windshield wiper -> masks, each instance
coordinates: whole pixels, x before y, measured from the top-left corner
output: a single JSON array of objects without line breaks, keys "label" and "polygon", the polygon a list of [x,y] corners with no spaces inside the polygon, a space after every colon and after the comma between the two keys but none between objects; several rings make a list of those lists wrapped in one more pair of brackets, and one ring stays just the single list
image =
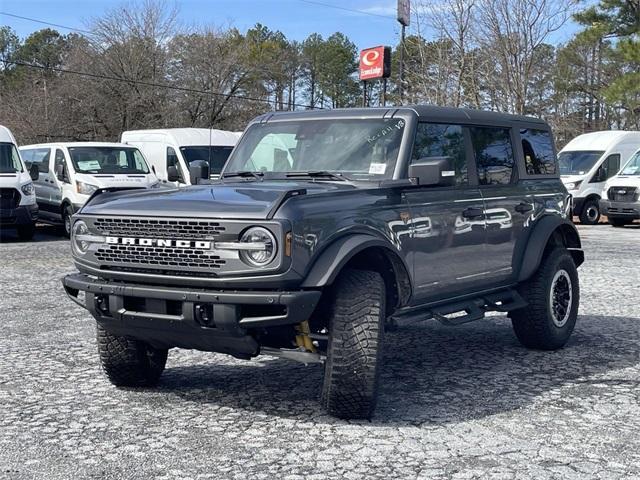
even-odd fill
[{"label": "windshield wiper", "polygon": [[235,177],[240,177],[244,178],[253,177],[256,179],[262,179],[263,176],[264,178],[264,173],[262,172],[247,171],[249,170],[245,171],[239,171],[235,172],[225,173],[220,177],[224,178]]},{"label": "windshield wiper", "polygon": [[334,173],[334,172],[318,170],[319,171],[303,171],[287,172],[286,176],[289,178],[294,177],[301,176],[315,178],[326,178],[334,180],[343,181],[351,181],[351,179],[345,175],[341,173]]}]

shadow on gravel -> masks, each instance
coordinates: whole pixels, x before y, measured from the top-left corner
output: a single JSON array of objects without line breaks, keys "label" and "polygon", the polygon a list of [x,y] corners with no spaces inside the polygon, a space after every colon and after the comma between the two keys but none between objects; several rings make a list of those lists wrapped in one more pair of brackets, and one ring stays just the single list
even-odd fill
[{"label": "shadow on gravel", "polygon": [[63,234],[62,227],[50,225],[38,224],[36,228],[36,233],[32,240],[23,241],[18,238],[16,229],[3,227],[0,230],[0,243],[31,243],[49,241],[69,241]]},{"label": "shadow on gravel", "polygon": [[[446,328],[430,321],[400,327],[398,331],[387,335],[379,401],[373,425],[456,423],[525,407],[545,392],[570,384],[578,384],[590,376],[640,364],[640,319],[625,317],[580,316],[573,338],[564,349],[554,352],[529,351],[519,345],[507,319],[499,317],[455,328]],[[193,402],[203,402],[275,416],[305,420],[336,422],[325,415],[317,401],[322,378],[322,366],[316,365],[306,367],[281,359],[262,359],[238,365],[197,365],[167,369],[158,389]]]}]

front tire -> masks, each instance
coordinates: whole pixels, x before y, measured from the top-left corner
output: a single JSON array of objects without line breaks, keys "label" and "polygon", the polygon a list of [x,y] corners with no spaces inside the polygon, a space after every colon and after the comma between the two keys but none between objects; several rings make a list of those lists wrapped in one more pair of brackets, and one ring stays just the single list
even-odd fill
[{"label": "front tire", "polygon": [[71,230],[71,218],[74,213],[73,209],[70,205],[66,204],[63,209],[62,216],[63,225],[63,229],[64,235],[68,238],[70,238]]},{"label": "front tire", "polygon": [[20,240],[25,241],[31,240],[34,236],[35,232],[35,224],[31,223],[33,224],[21,225],[17,227],[17,234]]},{"label": "front tire", "polygon": [[556,248],[544,257],[538,269],[530,279],[518,288],[520,294],[529,303],[526,308],[514,311],[510,315],[515,333],[521,344],[528,348],[544,350],[555,350],[564,346],[573,332],[575,326],[579,304],[579,282],[577,268],[569,252],[563,248]]},{"label": "front tire", "polygon": [[599,201],[596,199],[591,199],[586,201],[584,205],[581,213],[579,217],[582,224],[589,225],[594,225],[598,224],[601,216],[599,205]]},{"label": "front tire", "polygon": [[140,387],[156,385],[165,367],[168,353],[168,349],[155,349],[144,342],[127,337],[111,334],[98,323],[97,328],[97,340],[99,355],[103,369],[112,384],[119,387]]},{"label": "front tire", "polygon": [[377,272],[348,269],[341,273],[333,288],[333,302],[330,314],[329,337],[321,402],[330,415],[345,419],[369,419],[373,414],[377,400],[385,315],[385,282]]}]

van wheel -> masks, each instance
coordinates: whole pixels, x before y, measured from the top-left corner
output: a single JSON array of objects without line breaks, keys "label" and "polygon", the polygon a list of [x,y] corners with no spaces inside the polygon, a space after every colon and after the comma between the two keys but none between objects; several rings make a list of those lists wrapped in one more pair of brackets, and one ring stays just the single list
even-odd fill
[{"label": "van wheel", "polygon": [[601,213],[600,215],[599,203],[597,199],[592,199],[585,202],[581,213],[579,218],[582,224],[590,225],[594,225],[598,223],[600,219]]},{"label": "van wheel", "polygon": [[25,225],[21,225],[17,227],[17,234],[20,240],[26,241],[30,240],[34,237],[35,231],[35,224],[29,224]]},{"label": "van wheel", "polygon": [[321,402],[330,415],[346,419],[367,419],[371,417],[376,405],[378,390],[378,379],[380,370],[385,314],[385,289],[384,280],[377,272],[346,269],[339,277],[333,287],[333,301],[330,312],[329,337]]},{"label": "van wheel", "polygon": [[72,207],[68,204],[64,206],[62,214],[63,226],[65,236],[68,238],[70,237],[71,229],[71,218],[74,212]]},{"label": "van wheel", "polygon": [[572,257],[565,248],[557,248],[544,257],[536,273],[518,288],[519,293],[529,303],[526,308],[514,311],[510,315],[515,333],[520,343],[529,349],[554,350],[564,346],[572,333],[575,326],[579,304],[579,282],[577,269]]},{"label": "van wheel", "polygon": [[156,349],[141,341],[128,337],[114,335],[105,330],[101,325],[97,323],[97,340],[99,355],[103,369],[112,384],[121,387],[131,387],[154,386],[158,381],[165,367],[168,354],[168,349]]}]

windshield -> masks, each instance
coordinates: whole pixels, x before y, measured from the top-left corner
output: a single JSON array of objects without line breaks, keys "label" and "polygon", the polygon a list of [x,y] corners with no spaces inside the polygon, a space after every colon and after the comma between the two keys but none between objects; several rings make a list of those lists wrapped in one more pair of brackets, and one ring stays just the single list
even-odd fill
[{"label": "windshield", "polygon": [[138,149],[129,147],[70,147],[68,148],[76,173],[101,174],[148,174],[149,170],[144,158]]},{"label": "windshield", "polygon": [[603,151],[567,151],[559,153],[558,157],[561,175],[582,175],[586,174],[603,154]]},{"label": "windshield", "polygon": [[234,151],[224,174],[244,171],[259,172],[273,172],[275,177],[286,177],[287,172],[330,172],[336,174],[342,174],[356,180],[379,180],[392,177],[397,159],[405,125],[405,120],[396,118],[386,119],[310,120],[294,122],[279,122],[251,125]]},{"label": "windshield", "polygon": [[210,174],[219,174],[224,166],[234,147],[232,146],[188,146],[182,147],[180,149],[185,160],[190,164],[194,161],[199,160],[203,160],[209,162]]},{"label": "windshield", "polygon": [[622,170],[618,175],[640,175],[640,151],[637,151],[626,164]]},{"label": "windshield", "polygon": [[11,173],[22,172],[23,170],[18,151],[14,144],[10,143],[0,143],[0,173]]}]

